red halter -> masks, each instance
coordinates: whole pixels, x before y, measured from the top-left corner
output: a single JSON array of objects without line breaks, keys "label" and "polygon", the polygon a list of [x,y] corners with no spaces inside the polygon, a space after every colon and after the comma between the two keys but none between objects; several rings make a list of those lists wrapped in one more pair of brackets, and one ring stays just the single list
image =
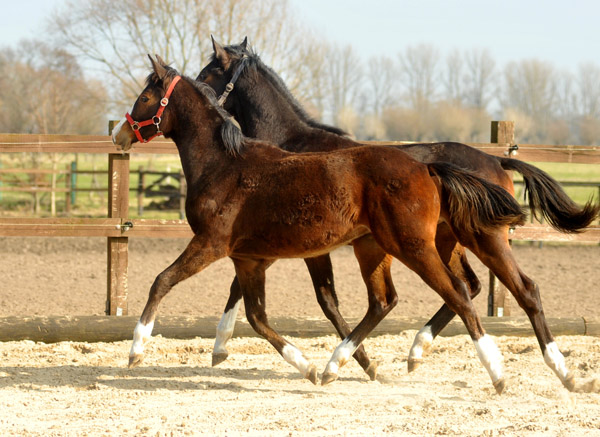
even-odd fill
[{"label": "red halter", "polygon": [[[160,105],[155,116],[150,119],[140,122],[134,121],[130,114],[126,113],[125,117],[131,126],[139,142],[143,143],[147,143],[156,137],[164,134],[160,129],[161,116],[169,102],[169,98],[175,86],[181,78],[180,76],[176,76],[171,83],[165,95],[160,101]],[[147,139],[143,139],[139,131],[140,128],[147,126],[152,124],[156,125],[157,130],[156,134]]]}]

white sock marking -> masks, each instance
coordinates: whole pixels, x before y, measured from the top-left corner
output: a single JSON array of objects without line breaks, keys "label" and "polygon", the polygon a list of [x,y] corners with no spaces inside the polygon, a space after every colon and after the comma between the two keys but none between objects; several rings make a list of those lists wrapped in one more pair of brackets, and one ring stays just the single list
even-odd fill
[{"label": "white sock marking", "polygon": [[241,304],[241,298],[233,308],[223,314],[217,327],[215,345],[214,344],[213,354],[218,353],[227,353],[226,344],[231,337],[233,333],[237,315]]},{"label": "white sock marking", "polygon": [[303,356],[302,352],[294,346],[288,343],[283,347],[282,351],[282,355],[285,360],[300,371],[303,376],[307,377],[310,364],[307,359]]},{"label": "white sock marking", "polygon": [[350,358],[358,346],[351,341],[346,338],[335,350],[330,360],[327,365],[324,373],[337,374],[339,370]]},{"label": "white sock marking", "polygon": [[486,334],[479,339],[474,341],[474,343],[480,360],[490,375],[492,380],[494,383],[501,379],[503,375],[502,362],[503,358],[500,352],[492,338]]},{"label": "white sock marking", "polygon": [[143,354],[144,350],[144,344],[150,340],[153,328],[154,322],[151,322],[147,325],[143,325],[139,320],[135,328],[134,332],[133,343],[130,352],[130,356],[138,354]]},{"label": "white sock marking", "polygon": [[422,359],[424,350],[428,350],[431,346],[433,339],[432,331],[430,326],[425,326],[419,331],[415,337],[414,341],[409,353],[409,360]]},{"label": "white sock marking", "polygon": [[546,346],[544,353],[544,359],[546,363],[556,374],[563,382],[566,380],[568,373],[564,357],[555,342],[549,342]]}]

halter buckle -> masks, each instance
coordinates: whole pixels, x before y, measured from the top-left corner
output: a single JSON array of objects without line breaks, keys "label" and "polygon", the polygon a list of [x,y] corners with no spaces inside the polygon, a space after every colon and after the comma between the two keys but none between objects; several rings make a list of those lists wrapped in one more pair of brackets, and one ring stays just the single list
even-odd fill
[{"label": "halter buckle", "polygon": [[164,107],[166,107],[168,105],[169,101],[170,100],[166,97],[163,97],[160,102],[160,105]]}]

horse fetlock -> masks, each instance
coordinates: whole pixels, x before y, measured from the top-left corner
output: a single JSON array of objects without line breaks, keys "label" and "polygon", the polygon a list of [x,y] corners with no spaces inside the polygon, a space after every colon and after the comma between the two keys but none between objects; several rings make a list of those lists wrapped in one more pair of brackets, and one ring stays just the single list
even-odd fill
[{"label": "horse fetlock", "polygon": [[377,372],[379,364],[379,362],[375,361],[373,361],[365,370],[365,372],[369,377],[371,381],[375,381],[377,377]]},{"label": "horse fetlock", "polygon": [[133,354],[129,356],[129,360],[128,367],[132,368],[136,367],[142,363],[144,356],[145,355],[141,354],[137,353],[138,354]]},{"label": "horse fetlock", "polygon": [[564,387],[568,389],[569,391],[573,392],[577,391],[576,390],[575,378],[573,374],[574,373],[568,372],[566,376],[562,381]]},{"label": "horse fetlock", "polygon": [[311,364],[309,366],[305,375],[306,380],[307,379],[315,385],[317,385],[318,379],[317,370],[315,365]]},{"label": "horse fetlock", "polygon": [[407,361],[407,369],[408,373],[410,373],[416,370],[423,362],[424,361],[420,358],[409,358]]},{"label": "horse fetlock", "polygon": [[497,394],[502,394],[506,386],[506,382],[504,378],[501,378],[494,382],[493,383],[494,387],[496,390]]}]

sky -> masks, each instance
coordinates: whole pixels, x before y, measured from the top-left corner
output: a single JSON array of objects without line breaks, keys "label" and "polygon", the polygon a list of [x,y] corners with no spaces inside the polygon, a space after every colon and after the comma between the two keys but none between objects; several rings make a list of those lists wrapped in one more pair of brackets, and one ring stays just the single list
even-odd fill
[{"label": "sky", "polygon": [[[371,56],[385,54],[394,57],[406,47],[425,43],[437,47],[443,56],[455,50],[488,49],[500,67],[511,61],[533,58],[550,62],[557,68],[575,72],[579,64],[586,62],[600,63],[600,27],[598,23],[600,15],[600,0],[505,0],[499,1],[479,0],[290,0],[300,21],[328,41],[343,45],[350,44],[365,61]],[[0,29],[0,46],[13,46],[22,38],[43,38],[44,20],[51,11],[65,0],[0,0],[5,4]]]}]

